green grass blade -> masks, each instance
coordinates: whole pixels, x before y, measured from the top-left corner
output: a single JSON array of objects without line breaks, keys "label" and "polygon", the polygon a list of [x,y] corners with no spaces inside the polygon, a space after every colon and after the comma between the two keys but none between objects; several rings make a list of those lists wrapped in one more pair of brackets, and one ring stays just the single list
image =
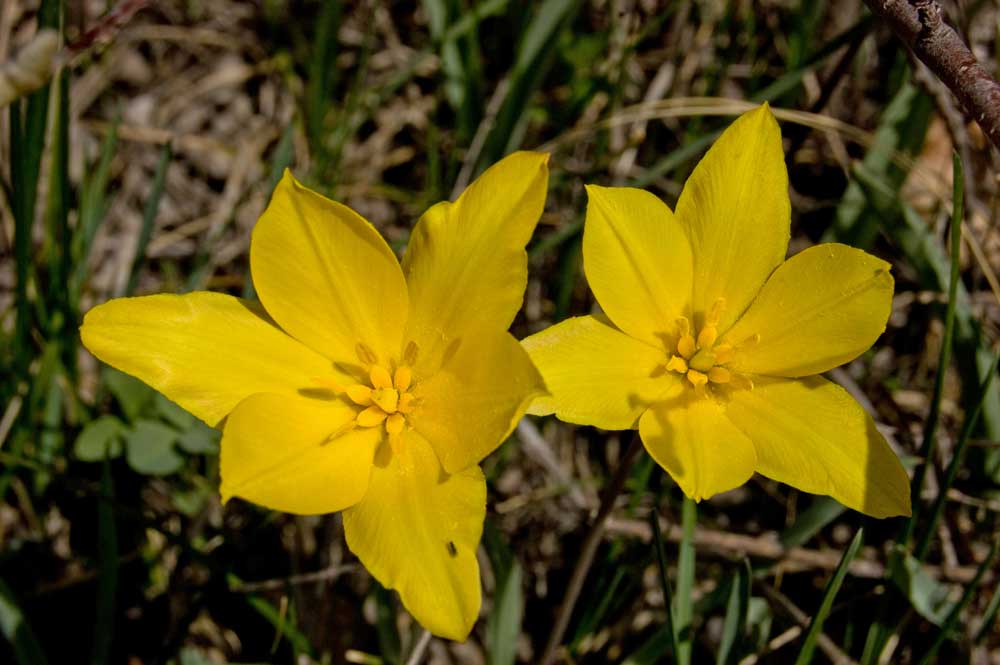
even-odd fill
[{"label": "green grass blade", "polygon": [[943,395],[944,379],[951,362],[951,358],[959,277],[959,259],[961,243],[961,225],[964,218],[964,178],[961,160],[957,153],[953,154],[953,207],[950,232],[951,250],[951,267],[950,272],[944,334],[933,389],[929,412],[924,426],[923,439],[919,452],[922,463],[917,466],[911,486],[911,496],[912,514],[906,524],[898,542],[906,545],[912,536],[916,523],[921,512],[920,498],[924,480],[929,469],[933,464],[937,429],[939,421],[941,400]]},{"label": "green grass blade", "polygon": [[510,74],[508,92],[484,145],[479,161],[479,171],[497,161],[505,155],[519,147],[528,121],[531,115],[528,111],[532,94],[539,86],[552,64],[558,43],[558,35],[576,13],[580,4],[579,0],[543,0],[527,25],[527,30],[519,46],[515,63]]},{"label": "green grass blade", "polygon": [[673,659],[677,661],[678,655],[675,625],[673,615],[673,596],[670,585],[662,535],[659,523],[659,501],[656,501],[650,515],[650,519],[663,597],[666,614],[666,633],[669,637],[668,643],[670,652]]},{"label": "green grass blade", "polygon": [[732,579],[719,649],[716,660],[716,665],[728,665],[736,662],[739,655],[738,650],[738,642],[744,634],[746,629],[751,589],[752,572],[749,560],[744,559],[743,564]]},{"label": "green grass blade", "polygon": [[811,538],[845,512],[846,508],[836,500],[825,496],[816,496],[807,509],[799,513],[794,523],[780,534],[780,540],[783,546],[787,548],[801,546],[808,542]]},{"label": "green grass blade", "polygon": [[917,665],[929,665],[936,662],[937,655],[945,641],[958,623],[962,613],[972,600],[985,574],[992,566],[1000,549],[1000,538],[993,541],[989,554],[978,568],[972,581],[966,586],[960,599],[955,605],[942,625],[931,647],[925,653]]},{"label": "green grass blade", "polygon": [[72,270],[71,235],[69,224],[69,213],[71,205],[71,188],[69,178],[69,71],[65,69],[57,76],[55,90],[56,99],[53,107],[48,198],[45,218],[47,234],[44,250],[47,261],[47,288],[40,289],[50,315],[47,324],[49,338],[59,340],[63,366],[71,376],[75,375],[77,348],[77,318],[65,288]]},{"label": "green grass blade", "polygon": [[819,609],[813,617],[806,632],[804,641],[794,665],[806,665],[811,662],[818,637],[822,632],[823,624],[830,611],[834,600],[847,574],[850,564],[860,550],[863,540],[863,529],[858,529],[857,533],[842,557],[840,562],[825,590]]},{"label": "green grass blade", "polygon": [[483,544],[488,556],[494,573],[495,587],[492,610],[487,618],[487,662],[491,665],[514,665],[517,656],[516,649],[518,635],[521,631],[524,610],[523,579],[522,569],[511,549],[504,540],[503,535],[488,519],[484,527]]},{"label": "green grass blade", "polygon": [[977,645],[981,644],[987,637],[994,633],[992,630],[1000,612],[1000,587],[996,587],[981,620],[981,623],[973,639],[973,643]]},{"label": "green grass blade", "polygon": [[149,197],[144,208],[143,220],[136,246],[124,295],[132,295],[138,283],[139,275],[142,267],[145,262],[145,254],[153,232],[155,220],[164,191],[166,175],[172,156],[172,147],[168,141],[162,149],[153,180]]},{"label": "green grass blade", "polygon": [[41,647],[37,640],[12,592],[4,582],[0,579],[0,630],[12,646],[17,662],[21,665],[43,665],[47,662]]},{"label": "green grass blade", "polygon": [[74,308],[78,306],[80,293],[88,272],[88,258],[93,241],[104,218],[108,207],[107,197],[111,163],[117,148],[118,133],[121,117],[120,111],[115,117],[107,134],[102,143],[99,160],[82,186],[79,205],[78,225],[73,238],[73,255],[75,270],[70,283],[70,300]]},{"label": "green grass blade", "polygon": [[940,484],[938,495],[933,505],[922,535],[915,549],[915,556],[918,560],[923,561],[929,549],[931,543],[937,531],[937,525],[942,515],[948,491],[952,486],[964,461],[966,451],[973,432],[979,420],[980,414],[997,372],[992,370],[980,388],[980,397],[972,411],[966,415],[963,425],[944,479]]},{"label": "green grass blade", "polygon": [[116,596],[118,584],[118,552],[117,530],[113,506],[114,488],[110,459],[106,457],[102,464],[101,485],[101,494],[98,498],[97,543],[99,569],[97,599],[94,620],[94,641],[91,659],[91,665],[105,665],[111,661],[111,650],[114,638]]},{"label": "green grass blade", "polygon": [[692,653],[693,631],[692,621],[693,617],[693,592],[695,572],[695,553],[694,536],[697,520],[697,507],[694,500],[684,496],[682,508],[682,540],[679,548],[677,593],[674,599],[674,618],[677,661],[679,665],[690,665]]}]

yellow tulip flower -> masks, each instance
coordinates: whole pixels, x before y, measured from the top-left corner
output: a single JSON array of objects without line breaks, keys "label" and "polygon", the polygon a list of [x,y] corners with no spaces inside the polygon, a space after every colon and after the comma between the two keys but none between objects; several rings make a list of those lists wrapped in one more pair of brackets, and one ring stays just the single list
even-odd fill
[{"label": "yellow tulip flower", "polygon": [[542,212],[547,188],[547,154],[515,153],[483,173],[454,203],[443,202],[427,210],[414,229],[402,265],[377,231],[357,213],[306,188],[286,172],[252,234],[250,257],[252,275],[262,306],[222,294],[205,292],[117,299],[90,310],[81,329],[84,345],[101,360],[148,383],[210,425],[222,427],[221,468],[223,500],[237,496],[269,508],[305,515],[343,511],[347,544],[382,585],[396,589],[413,617],[436,635],[464,641],[478,616],[481,597],[476,551],[484,522],[486,487],[478,462],[502,443],[544,384],[526,353],[506,330],[520,308],[527,279],[526,245]]},{"label": "yellow tulip flower", "polygon": [[910,514],[909,478],[870,417],[844,389],[817,375],[855,358],[871,346],[885,328],[894,288],[889,264],[862,251],[838,244],[820,244],[785,260],[790,231],[790,201],[779,127],[766,104],[739,117],[712,146],[685,184],[674,213],[654,195],[638,189],[589,186],[583,246],[585,275],[604,315],[570,318],[523,341],[551,393],[532,404],[531,413],[612,430],[637,428],[645,448],[689,496],[699,501],[743,484],[755,471],[808,492],[829,495],[847,506],[876,517]]}]

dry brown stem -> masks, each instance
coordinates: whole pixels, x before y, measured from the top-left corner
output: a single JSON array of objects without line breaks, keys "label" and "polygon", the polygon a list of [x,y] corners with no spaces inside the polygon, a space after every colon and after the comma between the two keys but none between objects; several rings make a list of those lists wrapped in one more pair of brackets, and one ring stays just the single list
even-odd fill
[{"label": "dry brown stem", "polygon": [[890,25],[895,33],[908,47],[951,91],[959,100],[968,115],[977,122],[989,137],[994,146],[1000,149],[1000,86],[978,61],[960,37],[944,20],[941,6],[934,0],[864,0],[871,11]]}]

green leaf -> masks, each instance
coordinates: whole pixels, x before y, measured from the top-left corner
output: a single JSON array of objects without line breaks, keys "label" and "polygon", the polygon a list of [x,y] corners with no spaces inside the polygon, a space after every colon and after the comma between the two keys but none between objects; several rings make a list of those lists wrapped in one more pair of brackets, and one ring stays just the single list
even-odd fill
[{"label": "green leaf", "polygon": [[863,540],[863,529],[859,528],[852,541],[842,557],[827,586],[819,608],[809,624],[802,647],[795,662],[795,665],[806,665],[811,662],[818,637],[822,632],[823,625],[849,569],[851,563],[860,550]]},{"label": "green leaf", "polygon": [[930,576],[923,568],[919,560],[898,547],[893,550],[889,560],[890,578],[910,602],[914,609],[926,619],[936,625],[940,625],[954,606],[950,600],[951,590]]},{"label": "green leaf", "polygon": [[82,461],[91,462],[100,461],[106,458],[116,458],[122,453],[122,440],[126,427],[116,416],[105,415],[87,423],[78,436],[74,445],[74,455]]},{"label": "green leaf", "polygon": [[184,431],[193,427],[197,421],[198,422],[197,418],[184,409],[161,394],[157,393],[153,398],[153,402],[156,414],[175,427],[179,430]]},{"label": "green leaf", "polygon": [[104,384],[115,398],[129,422],[137,420],[156,393],[154,390],[138,379],[113,368],[107,367],[102,376]]},{"label": "green leaf", "polygon": [[133,470],[146,475],[168,475],[177,471],[183,466],[184,458],[174,449],[174,443],[178,437],[177,431],[157,421],[139,420],[126,436],[126,459]]},{"label": "green leaf", "polygon": [[179,446],[186,452],[192,454],[217,454],[219,450],[219,442],[222,434],[217,430],[206,425],[200,421],[196,421],[192,426],[181,434],[178,440]]},{"label": "green leaf", "polygon": [[520,633],[524,608],[522,569],[500,532],[491,521],[487,520],[484,527],[483,542],[493,570],[496,586],[493,599],[494,607],[487,620],[487,657],[489,665],[513,665],[516,659],[516,648],[517,638]]},{"label": "green leaf", "polygon": [[731,578],[729,594],[720,645],[716,660],[717,665],[725,665],[736,662],[740,654],[740,647],[747,628],[747,615],[749,610],[750,594],[752,575],[749,560],[744,559],[743,565],[739,567],[736,574]]},{"label": "green leaf", "polygon": [[43,652],[14,595],[6,584],[0,579],[0,629],[5,637],[11,644],[17,661],[22,665],[43,665],[47,662]]},{"label": "green leaf", "polygon": [[799,513],[794,523],[781,533],[780,540],[783,546],[787,548],[801,546],[808,542],[812,537],[845,512],[846,508],[834,499],[826,496],[817,496],[812,502],[807,509]]}]

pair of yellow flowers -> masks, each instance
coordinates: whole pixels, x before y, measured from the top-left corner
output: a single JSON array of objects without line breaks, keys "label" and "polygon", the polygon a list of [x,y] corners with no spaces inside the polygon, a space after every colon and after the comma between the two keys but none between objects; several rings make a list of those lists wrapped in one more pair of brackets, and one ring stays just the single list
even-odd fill
[{"label": "pair of yellow flowers", "polygon": [[527,279],[526,245],[543,210],[547,187],[547,154],[516,152],[488,170],[454,202],[432,206],[416,224],[401,265],[379,233],[355,211],[306,189],[286,173],[253,233],[250,256],[253,279],[263,307],[227,295],[204,292],[117,299],[89,311],[82,327],[83,343],[100,359],[143,380],[206,422],[221,429],[222,499],[238,496],[272,509],[307,514],[343,511],[347,545],[384,586],[396,589],[414,617],[435,635],[464,640],[478,616],[481,597],[476,552],[485,516],[486,486],[478,463],[505,440],[525,412],[608,429],[637,429],[647,450],[689,496],[700,500],[743,484],[755,471],[877,517],[910,513],[907,475],[868,415],[843,389],[817,375],[865,352],[885,328],[894,287],[888,263],[841,244],[819,244],[785,261],[791,210],[779,127],[766,105],[738,118],[697,165],[673,211],[645,190],[589,186],[583,250],[585,274],[603,313],[566,320],[519,343],[507,331],[522,302]]}]

